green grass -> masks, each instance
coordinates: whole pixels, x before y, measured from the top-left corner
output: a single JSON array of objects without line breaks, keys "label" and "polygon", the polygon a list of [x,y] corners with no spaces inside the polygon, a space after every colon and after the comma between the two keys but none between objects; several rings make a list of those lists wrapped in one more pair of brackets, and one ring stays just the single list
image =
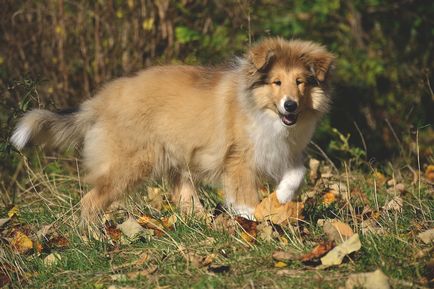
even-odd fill
[{"label": "green grass", "polygon": [[[420,281],[425,275],[424,265],[428,262],[430,246],[424,244],[416,237],[418,233],[432,226],[434,207],[431,188],[428,183],[411,184],[411,178],[404,175],[402,181],[406,187],[406,192],[401,195],[404,201],[402,212],[380,212],[377,220],[382,231],[364,234],[361,230],[361,217],[355,208],[356,201],[351,208],[343,195],[328,207],[322,204],[322,190],[320,185],[307,184],[304,188],[305,192],[313,189],[318,193],[306,205],[304,222],[297,226],[283,228],[288,244],[278,240],[268,241],[257,240],[253,245],[242,240],[239,232],[232,235],[227,232],[215,230],[208,221],[200,218],[179,216],[174,228],[161,237],[152,236],[126,244],[106,238],[84,240],[79,225],[79,210],[77,204],[81,194],[86,188],[81,186],[77,174],[59,170],[57,165],[50,164],[48,168],[27,168],[28,179],[20,185],[23,191],[16,199],[20,209],[18,215],[2,228],[2,235],[0,256],[1,270],[12,279],[7,286],[15,288],[107,288],[112,285],[119,287],[149,288],[337,288],[344,285],[347,278],[351,273],[375,271],[378,267],[389,277],[393,288],[422,288],[427,285]],[[271,254],[277,250],[296,250],[301,253],[310,251],[319,241],[327,239],[316,220],[334,216],[349,224],[361,235],[362,249],[346,258],[342,265],[322,270],[297,261],[289,262],[287,268],[276,268]],[[8,242],[11,231],[17,228],[24,230],[33,241],[37,240],[36,232],[48,224],[54,224],[52,231],[69,239],[69,245],[65,248],[20,254],[14,252]],[[350,189],[359,188],[367,197],[368,203],[363,204],[376,211],[394,196],[386,191],[386,185],[373,188],[371,177],[366,177],[366,173],[354,171],[336,177],[350,182]],[[126,211],[118,211],[112,214],[114,221],[121,222],[129,213],[135,216],[147,214],[155,218],[178,213],[167,208],[160,212],[149,208],[144,199],[146,188],[142,187],[125,202]],[[215,255],[212,266],[229,266],[229,271],[220,273],[211,272],[207,266],[198,267],[187,261],[185,255],[191,253],[201,256]],[[55,265],[47,266],[43,260],[51,252],[57,252],[62,258]],[[138,278],[125,277],[128,273],[156,267],[155,272]],[[212,197],[204,202],[210,211],[218,199],[209,189],[204,188]],[[141,265],[128,264],[139,259],[145,252],[149,258]],[[0,218],[6,216],[9,208],[3,208]]]}]

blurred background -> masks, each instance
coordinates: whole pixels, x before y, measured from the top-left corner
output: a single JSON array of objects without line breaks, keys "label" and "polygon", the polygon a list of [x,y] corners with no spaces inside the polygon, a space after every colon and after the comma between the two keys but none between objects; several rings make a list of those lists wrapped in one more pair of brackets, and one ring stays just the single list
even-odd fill
[{"label": "blurred background", "polygon": [[[416,0],[323,0],[307,1],[257,0],[212,1],[206,0],[128,0],[68,1],[62,0],[42,1],[0,0],[0,170],[3,189],[11,188],[11,181],[19,176],[20,155],[10,146],[8,140],[17,117],[31,108],[40,107],[59,109],[76,106],[85,99],[91,97],[102,84],[116,77],[129,74],[155,64],[180,63],[211,65],[220,64],[244,53],[252,42],[268,36],[278,36],[317,41],[325,45],[338,56],[334,80],[333,110],[324,120],[315,137],[310,153],[320,158],[326,155],[339,165],[339,161],[346,160],[362,161],[374,166],[378,163],[398,162],[415,164],[418,160],[424,164],[433,162],[434,135],[432,127],[434,116],[433,73],[434,1]],[[170,79],[161,79],[169,85]]]}]

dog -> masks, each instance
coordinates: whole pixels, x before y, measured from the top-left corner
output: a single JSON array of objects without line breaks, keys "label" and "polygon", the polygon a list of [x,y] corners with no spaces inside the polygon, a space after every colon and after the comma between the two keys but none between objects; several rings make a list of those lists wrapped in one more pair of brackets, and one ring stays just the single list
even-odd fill
[{"label": "dog", "polygon": [[203,210],[197,194],[197,185],[203,182],[222,186],[227,207],[237,214],[252,218],[255,207],[259,201],[258,188],[264,181],[277,184],[276,193],[279,202],[283,204],[294,198],[304,179],[303,152],[310,141],[319,120],[329,110],[331,102],[329,84],[335,56],[322,45],[309,41],[268,38],[252,46],[243,57],[236,58],[231,65],[215,68],[181,65],[154,66],[139,72],[135,76],[119,78],[108,83],[92,98],[83,102],[75,112],[59,113],[38,109],[27,112],[18,123],[10,140],[19,151],[29,142],[56,147],[66,146],[77,143],[83,143],[82,156],[87,175],[84,180],[94,187],[81,199],[81,213],[83,219],[91,222],[114,201],[141,181],[165,178],[173,193],[173,197],[182,210]]}]

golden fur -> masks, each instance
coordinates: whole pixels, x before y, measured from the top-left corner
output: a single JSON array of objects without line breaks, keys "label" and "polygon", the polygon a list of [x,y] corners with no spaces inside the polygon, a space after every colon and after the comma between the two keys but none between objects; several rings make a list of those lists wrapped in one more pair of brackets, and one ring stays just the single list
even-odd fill
[{"label": "golden fur", "polygon": [[[81,201],[82,216],[90,221],[101,211],[140,181],[165,177],[173,190],[175,200],[184,208],[202,209],[195,188],[199,182],[208,182],[222,186],[228,206],[241,213],[250,214],[258,201],[257,187],[264,178],[279,183],[282,203],[293,195],[303,177],[302,153],[311,138],[318,120],[329,109],[328,76],[334,57],[321,46],[311,42],[296,40],[286,41],[279,38],[270,38],[258,43],[233,65],[224,69],[177,65],[151,67],[132,77],[124,77],[108,83],[93,98],[82,103],[78,111],[68,114],[58,114],[43,110],[35,110],[26,114],[19,124],[11,140],[20,150],[29,140],[56,146],[83,140],[83,159],[87,174],[86,181],[94,187]],[[285,115],[281,110],[282,99],[291,99],[298,103],[295,125],[286,126],[282,122]],[[295,186],[291,178],[297,178]]]}]

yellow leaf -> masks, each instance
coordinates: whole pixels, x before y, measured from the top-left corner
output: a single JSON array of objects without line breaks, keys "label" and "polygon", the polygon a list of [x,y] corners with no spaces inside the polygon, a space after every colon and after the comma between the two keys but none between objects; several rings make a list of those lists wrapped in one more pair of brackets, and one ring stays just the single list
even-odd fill
[{"label": "yellow leaf", "polygon": [[169,217],[165,217],[161,218],[161,222],[164,227],[164,228],[168,229],[172,228],[174,224],[175,224],[177,220],[177,216],[174,214]]},{"label": "yellow leaf", "polygon": [[145,19],[142,24],[142,28],[146,31],[148,31],[152,30],[152,29],[154,25],[154,19],[152,18],[147,18],[149,19]]},{"label": "yellow leaf", "polygon": [[326,221],[323,226],[323,229],[327,236],[328,236],[329,240],[333,241],[339,244],[350,238],[350,237],[354,235],[353,231],[349,225],[338,220],[329,220],[331,221]]},{"label": "yellow leaf", "polygon": [[255,240],[255,238],[251,235],[245,232],[242,232],[241,234],[241,238],[248,243],[253,243]]},{"label": "yellow leaf", "polygon": [[274,266],[274,267],[279,268],[287,267],[287,264],[283,262],[279,261],[275,263]]},{"label": "yellow leaf", "polygon": [[9,210],[7,214],[9,218],[11,218],[15,215],[18,215],[19,209],[19,207],[18,206],[14,206],[13,208]]},{"label": "yellow leaf", "polygon": [[323,201],[322,203],[327,206],[333,203],[336,199],[336,198],[335,194],[331,192],[326,192],[328,193],[325,193],[323,197]]},{"label": "yellow leaf", "polygon": [[385,184],[386,182],[386,178],[381,172],[375,171],[373,174],[374,177],[376,181],[377,185],[381,186]]},{"label": "yellow leaf", "polygon": [[19,231],[15,231],[11,243],[12,246],[17,253],[23,254],[27,252],[33,248],[33,241],[26,235],[23,232]]},{"label": "yellow leaf", "polygon": [[261,201],[261,203],[256,206],[255,211],[255,217],[257,221],[270,220],[272,223],[281,225],[290,222],[296,222],[304,217],[301,214],[304,207],[304,204],[300,202],[288,202],[282,205],[277,199],[275,191],[266,198]]},{"label": "yellow leaf", "polygon": [[425,171],[425,175],[427,179],[431,182],[434,182],[434,165],[428,165]]}]

